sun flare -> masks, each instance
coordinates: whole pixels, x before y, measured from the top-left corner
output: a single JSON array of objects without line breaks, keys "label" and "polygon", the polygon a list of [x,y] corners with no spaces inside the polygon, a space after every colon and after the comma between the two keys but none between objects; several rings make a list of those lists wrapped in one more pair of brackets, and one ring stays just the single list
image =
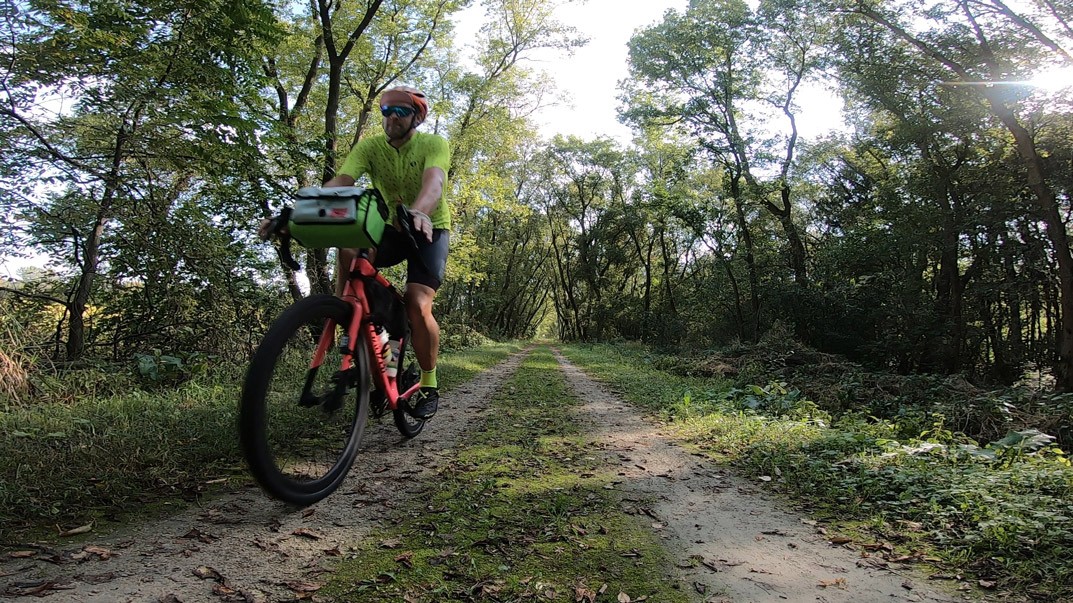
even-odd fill
[{"label": "sun flare", "polygon": [[1040,72],[1030,79],[1026,81],[1027,84],[1050,92],[1056,92],[1068,88],[1073,87],[1073,67],[1053,67]]}]

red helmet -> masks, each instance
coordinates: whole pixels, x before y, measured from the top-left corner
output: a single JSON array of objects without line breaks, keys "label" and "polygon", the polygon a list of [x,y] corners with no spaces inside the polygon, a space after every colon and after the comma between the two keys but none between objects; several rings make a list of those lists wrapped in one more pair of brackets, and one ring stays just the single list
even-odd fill
[{"label": "red helmet", "polygon": [[415,119],[414,126],[421,123],[427,118],[429,106],[425,94],[414,88],[406,86],[398,86],[385,91],[382,95],[380,101],[380,106],[407,105],[413,108],[415,112]]}]

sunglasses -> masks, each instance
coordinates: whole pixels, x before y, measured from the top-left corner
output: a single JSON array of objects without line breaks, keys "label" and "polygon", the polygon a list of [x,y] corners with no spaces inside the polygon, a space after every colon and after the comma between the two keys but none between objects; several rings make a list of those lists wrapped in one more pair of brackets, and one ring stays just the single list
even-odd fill
[{"label": "sunglasses", "polygon": [[402,106],[380,106],[381,113],[384,117],[395,116],[401,118],[405,118],[415,114],[415,112],[413,108]]}]

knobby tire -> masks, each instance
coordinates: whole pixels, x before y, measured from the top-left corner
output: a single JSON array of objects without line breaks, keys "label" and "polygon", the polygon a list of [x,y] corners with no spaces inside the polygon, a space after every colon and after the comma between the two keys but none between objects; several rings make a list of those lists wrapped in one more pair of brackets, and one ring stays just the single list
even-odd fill
[{"label": "knobby tire", "polygon": [[[427,420],[415,417],[410,414],[412,409],[410,400],[404,400],[400,398],[393,412],[393,418],[396,427],[405,438],[413,438],[420,434]],[[409,336],[400,351],[400,356],[398,363],[400,372],[397,384],[400,395],[412,385],[418,382],[420,378],[420,371],[412,352],[412,348],[409,344]],[[411,332],[407,324],[407,333]]]},{"label": "knobby tire", "polygon": [[[298,301],[283,312],[273,323],[254,355],[247,373],[239,409],[240,446],[252,475],[268,494],[287,503],[302,506],[310,505],[326,497],[342,484],[356,456],[368,417],[370,384],[368,374],[369,361],[363,333],[359,330],[359,341],[353,342],[355,368],[343,375],[338,374],[340,363],[339,339],[353,318],[350,304],[332,295],[314,295]],[[317,346],[317,341],[327,319],[334,319],[336,338],[319,370],[307,381],[309,365]],[[339,385],[340,380],[346,383],[345,394]],[[301,406],[305,390],[307,406]]]}]

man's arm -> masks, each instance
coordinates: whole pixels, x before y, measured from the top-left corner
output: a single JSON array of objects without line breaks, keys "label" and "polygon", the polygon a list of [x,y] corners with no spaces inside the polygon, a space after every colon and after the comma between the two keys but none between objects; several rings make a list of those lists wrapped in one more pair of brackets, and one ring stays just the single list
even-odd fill
[{"label": "man's arm", "polygon": [[424,170],[422,177],[422,187],[417,197],[409,209],[417,212],[414,222],[416,229],[423,233],[428,240],[432,241],[432,224],[429,215],[435,210],[441,199],[443,192],[445,177],[444,171],[438,167],[431,167]]},{"label": "man's arm", "polygon": [[354,177],[346,174],[338,174],[322,185],[322,187],[344,187],[353,186],[356,181]]}]

